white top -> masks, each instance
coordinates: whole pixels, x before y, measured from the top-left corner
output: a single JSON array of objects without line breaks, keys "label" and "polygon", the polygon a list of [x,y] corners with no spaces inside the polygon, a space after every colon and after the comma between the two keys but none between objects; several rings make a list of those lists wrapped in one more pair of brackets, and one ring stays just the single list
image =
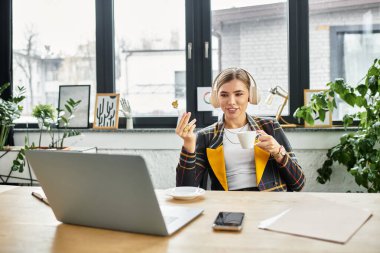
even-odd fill
[{"label": "white top", "polygon": [[229,190],[234,190],[246,188],[253,187],[257,186],[256,179],[256,174],[254,158],[254,149],[242,149],[237,136],[237,132],[247,131],[250,129],[247,123],[243,128],[231,129],[224,129],[223,142],[224,157],[225,161],[226,169],[227,179]]}]

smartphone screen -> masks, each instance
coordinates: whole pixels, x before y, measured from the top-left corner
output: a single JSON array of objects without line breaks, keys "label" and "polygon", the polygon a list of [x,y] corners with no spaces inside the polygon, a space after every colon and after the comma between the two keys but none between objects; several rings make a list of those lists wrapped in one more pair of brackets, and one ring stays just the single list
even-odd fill
[{"label": "smartphone screen", "polygon": [[214,229],[235,230],[240,230],[242,226],[242,224],[244,217],[244,213],[240,212],[220,212],[217,217],[214,223],[213,227]]}]

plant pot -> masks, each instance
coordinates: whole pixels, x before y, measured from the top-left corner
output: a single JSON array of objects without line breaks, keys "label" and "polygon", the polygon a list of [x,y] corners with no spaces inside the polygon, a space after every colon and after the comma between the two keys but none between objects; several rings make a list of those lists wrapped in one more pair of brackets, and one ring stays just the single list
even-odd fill
[{"label": "plant pot", "polygon": [[[36,178],[32,168],[26,160],[25,165],[23,172],[15,171],[12,170],[13,161],[15,160],[22,147],[20,146],[9,147],[9,149],[0,151],[0,184],[25,185],[31,186],[35,185],[39,185],[38,181]],[[62,150],[68,150],[78,152],[83,152],[96,153],[97,149],[94,147],[67,147],[59,150],[58,153]],[[51,149],[47,147],[43,147],[39,148],[34,149],[53,150],[57,150],[59,149]]]},{"label": "plant pot", "polygon": [[0,184],[9,184],[32,185],[38,185],[38,181],[37,181],[34,173],[29,165],[27,161],[26,162],[23,172],[15,171],[12,170],[13,161],[15,160],[17,156],[20,151],[21,147],[11,147],[7,150],[0,151]]}]

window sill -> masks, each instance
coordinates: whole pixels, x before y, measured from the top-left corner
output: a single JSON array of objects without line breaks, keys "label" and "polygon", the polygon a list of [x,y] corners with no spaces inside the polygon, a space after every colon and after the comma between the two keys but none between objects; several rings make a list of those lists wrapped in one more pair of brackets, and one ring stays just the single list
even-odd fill
[{"label": "window sill", "polygon": [[[100,149],[113,149],[117,150],[134,149],[159,150],[179,150],[182,145],[182,141],[175,133],[175,128],[139,128],[130,130],[124,129],[110,130],[88,129],[78,129],[82,134],[78,136],[65,139],[65,145],[80,146],[94,146]],[[349,128],[346,132],[343,127],[321,128],[285,128],[284,130],[294,150],[313,149],[328,149],[337,144],[341,136],[345,133],[357,130],[356,127]],[[20,146],[24,145],[25,136],[29,135],[30,142],[38,143],[39,133],[39,129],[15,129],[15,144]],[[49,135],[44,132],[43,139],[43,143],[49,143]]]},{"label": "window sill", "polygon": [[[176,128],[141,128],[127,129],[123,128],[115,129],[107,129],[105,130],[103,129],[85,128],[83,129],[75,129],[80,132],[97,133],[95,132],[104,133],[125,133],[123,132],[132,133],[174,133]],[[342,126],[335,126],[331,127],[313,127],[307,128],[303,127],[289,128],[282,128],[286,132],[345,132],[345,128]],[[37,128],[14,128],[14,132],[38,132],[41,130]],[[358,129],[357,127],[349,127],[346,131],[354,131]],[[63,132],[63,129],[59,130]],[[58,132],[56,129],[54,132]]]}]

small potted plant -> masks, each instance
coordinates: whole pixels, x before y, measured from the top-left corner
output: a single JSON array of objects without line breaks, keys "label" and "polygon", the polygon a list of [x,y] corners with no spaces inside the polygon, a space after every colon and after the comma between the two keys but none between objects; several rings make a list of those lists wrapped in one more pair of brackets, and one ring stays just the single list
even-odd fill
[{"label": "small potted plant", "polygon": [[[9,132],[14,123],[16,119],[20,118],[23,108],[20,103],[25,99],[24,93],[25,94],[25,87],[17,87],[15,96],[7,100],[0,98],[0,150],[4,150],[4,146],[8,138]],[[10,83],[6,83],[0,87],[0,96],[10,85]]]},{"label": "small potted plant", "polygon": [[[63,149],[64,139],[69,137],[76,136],[81,133],[73,129],[69,129],[70,122],[75,116],[74,114],[80,104],[81,100],[76,101],[70,98],[66,102],[64,106],[67,112],[62,110],[56,109],[50,104],[40,104],[36,105],[33,109],[32,115],[38,120],[40,128],[40,132],[39,143],[38,147],[41,148],[41,143],[42,133],[45,131],[49,133],[51,139],[51,143],[49,144],[49,148],[56,148]],[[54,129],[57,129],[57,134],[55,135]],[[61,130],[59,130],[63,128],[63,133],[61,136]]]},{"label": "small potted plant", "polygon": [[[64,140],[69,137],[80,135],[80,132],[73,129],[68,129],[71,119],[74,119],[74,114],[81,100],[76,101],[70,98],[71,99],[67,100],[64,106],[67,111],[67,115],[64,110],[55,109],[52,105],[48,104],[40,104],[36,105],[33,109],[32,115],[37,118],[40,123],[40,129],[39,144],[37,148],[42,148],[41,145],[42,134],[44,130],[50,134],[51,142],[47,148],[54,149],[63,149]],[[25,146],[21,149],[16,158],[13,162],[12,170],[15,171],[23,172],[25,165],[26,165],[25,150],[31,149],[35,149],[34,143],[28,146],[28,140],[26,140]],[[57,128],[56,135],[54,129],[58,126],[63,127],[63,134],[60,133],[60,128]]]},{"label": "small potted plant", "polygon": [[59,131],[58,133],[58,137],[56,141],[52,137],[52,146],[58,146],[58,143],[61,149],[63,148],[64,140],[67,138],[75,136],[80,135],[80,132],[74,129],[69,129],[70,122],[75,116],[75,112],[78,108],[78,107],[81,102],[81,100],[76,101],[71,98],[66,101],[66,102],[64,106],[67,112],[67,113],[63,110],[57,110],[58,112],[58,116],[57,120],[56,125],[63,129],[63,134],[61,138]]},{"label": "small potted plant", "polygon": [[38,120],[38,124],[40,129],[39,143],[38,147],[41,148],[41,142],[42,134],[44,129],[49,130],[51,130],[52,125],[55,121],[56,119],[57,111],[52,104],[38,104],[33,108],[32,115],[34,117]]},{"label": "small potted plant", "polygon": [[[9,164],[13,158],[14,151],[18,152],[16,149],[9,147],[5,147],[6,142],[8,139],[10,130],[14,125],[14,121],[20,118],[23,110],[21,103],[25,98],[24,93],[25,95],[25,87],[17,87],[14,96],[10,98],[6,99],[0,99],[0,148],[1,154],[0,159],[1,157],[0,169],[3,170],[9,168]],[[7,89],[10,87],[10,83],[4,83],[0,88],[0,96]],[[2,181],[6,183],[9,177],[4,180],[2,177]],[[6,156],[7,154],[11,154],[10,156]]]}]

